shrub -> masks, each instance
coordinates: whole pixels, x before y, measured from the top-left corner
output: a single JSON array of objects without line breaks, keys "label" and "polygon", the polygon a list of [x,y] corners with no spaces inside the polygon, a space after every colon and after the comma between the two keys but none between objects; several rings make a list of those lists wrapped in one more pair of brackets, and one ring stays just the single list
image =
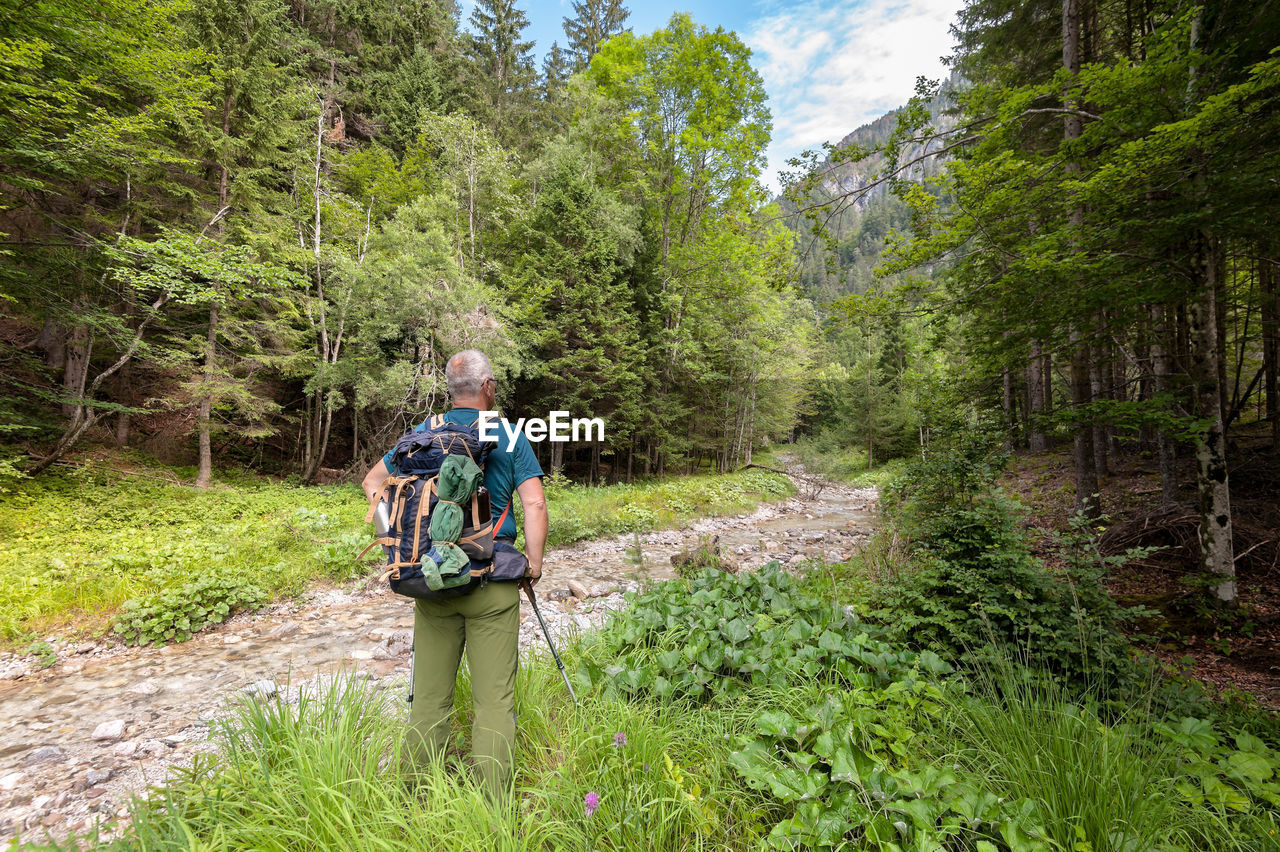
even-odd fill
[{"label": "shrub", "polygon": [[919,647],[932,647],[953,658],[989,656],[991,649],[1016,654],[1074,678],[1123,671],[1128,665],[1125,642],[1116,629],[1121,621],[1138,613],[1116,606],[1102,584],[1105,569],[1118,558],[1100,558],[1093,533],[1085,522],[1077,521],[1070,533],[1057,539],[1066,571],[1055,577],[1031,550],[1023,507],[993,484],[1009,458],[1000,433],[991,425],[980,423],[937,440],[924,459],[914,461],[888,491],[884,505],[896,527],[908,540],[915,569],[889,580],[878,602],[877,616],[894,627],[895,635]]},{"label": "shrub", "polygon": [[268,596],[260,587],[241,578],[211,573],[177,587],[138,599],[128,600],[113,620],[113,630],[128,644],[163,644],[170,641],[186,641],[196,632],[211,624],[222,622],[238,608],[257,609],[267,602]]}]

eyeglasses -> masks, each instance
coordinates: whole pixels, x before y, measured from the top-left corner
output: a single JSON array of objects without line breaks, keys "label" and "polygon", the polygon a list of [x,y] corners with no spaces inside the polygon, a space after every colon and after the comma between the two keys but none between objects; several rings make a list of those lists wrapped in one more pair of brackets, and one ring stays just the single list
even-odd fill
[{"label": "eyeglasses", "polygon": [[485,379],[484,381],[492,384],[496,388],[497,383],[495,378],[491,376]]}]

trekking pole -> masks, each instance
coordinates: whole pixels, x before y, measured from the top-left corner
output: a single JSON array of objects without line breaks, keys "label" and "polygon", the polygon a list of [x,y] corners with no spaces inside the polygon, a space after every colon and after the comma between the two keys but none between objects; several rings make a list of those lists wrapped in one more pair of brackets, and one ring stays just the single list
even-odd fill
[{"label": "trekking pole", "polygon": [[407,703],[411,706],[414,696],[414,682],[415,648],[411,644],[410,657],[410,671],[408,685]]},{"label": "trekking pole", "polygon": [[576,695],[560,658],[553,643],[552,638],[546,623],[541,614],[536,601],[531,582],[527,579],[520,582],[533,608],[535,614],[543,632],[556,664],[574,703],[577,704]]}]

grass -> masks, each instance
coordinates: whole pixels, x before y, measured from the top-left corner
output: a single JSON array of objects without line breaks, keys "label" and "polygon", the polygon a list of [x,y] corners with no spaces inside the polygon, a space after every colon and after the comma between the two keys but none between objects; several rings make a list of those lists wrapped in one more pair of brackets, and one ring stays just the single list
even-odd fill
[{"label": "grass", "polygon": [[1039,818],[1056,848],[1097,852],[1121,852],[1138,849],[1243,849],[1233,836],[1227,819],[1248,820],[1243,814],[1230,817],[1216,809],[1186,807],[1172,791],[1187,777],[1174,744],[1154,736],[1156,722],[1138,702],[1118,719],[1105,719],[1093,695],[1074,695],[1046,678],[1032,678],[1014,664],[1009,663],[980,678],[976,693],[949,692],[948,739],[960,747],[956,756],[969,771],[986,775],[991,791],[1005,797],[1030,795],[1039,805]]},{"label": "grass", "polygon": [[902,473],[905,467],[903,459],[889,459],[868,467],[865,449],[841,447],[825,436],[817,439],[802,439],[791,445],[774,451],[795,454],[808,471],[854,487],[881,487]]},{"label": "grass", "polygon": [[[396,849],[469,850],[632,849],[730,849],[752,844],[761,831],[757,802],[734,787],[726,757],[729,723],[714,713],[619,703],[588,696],[581,707],[573,707],[553,665],[543,660],[521,669],[517,691],[519,723],[517,796],[502,806],[491,803],[458,755],[415,771],[402,763],[405,708],[400,695],[375,691],[356,679],[338,679],[291,704],[247,702],[213,734],[221,744],[217,756],[199,762],[156,795],[132,802],[129,833],[110,843],[91,835],[67,843],[113,850],[387,850]],[[584,797],[594,791],[599,797],[598,811],[588,817]]]},{"label": "grass", "polygon": [[551,545],[564,545],[605,536],[683,526],[693,518],[729,515],[752,510],[760,501],[779,499],[795,494],[787,477],[760,470],[747,470],[728,474],[707,474],[677,477],[665,480],[606,486],[578,486],[560,478],[547,477],[546,485],[551,523],[548,540]]},{"label": "grass", "polygon": [[104,630],[108,617],[127,600],[178,585],[211,570],[249,580],[272,594],[294,594],[315,578],[343,579],[354,573],[357,544],[365,539],[361,494],[355,486],[305,488],[247,479],[204,491],[152,481],[84,470],[21,484],[0,497],[0,638],[11,644],[75,622],[80,633]]},{"label": "grass", "polygon": [[[253,584],[272,597],[297,595],[315,581],[344,581],[369,574],[371,565],[358,566],[354,557],[372,538],[372,529],[363,522],[366,503],[357,485],[304,487],[247,475],[219,474],[214,487],[204,491],[161,481],[166,468],[148,468],[144,459],[131,456],[128,460],[139,476],[88,466],[13,484],[0,495],[0,644],[19,650],[55,631],[100,636],[126,601],[178,590],[191,581],[215,571],[227,587]],[[760,470],[720,476],[708,475],[608,487],[575,486],[562,479],[548,482],[552,546],[606,535],[679,526],[697,517],[750,511],[761,499],[776,499],[793,493],[787,479]]]}]

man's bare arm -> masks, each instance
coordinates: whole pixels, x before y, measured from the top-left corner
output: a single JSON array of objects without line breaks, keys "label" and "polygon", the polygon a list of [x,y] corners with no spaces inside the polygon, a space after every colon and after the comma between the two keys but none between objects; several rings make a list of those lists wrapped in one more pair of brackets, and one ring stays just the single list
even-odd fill
[{"label": "man's bare arm", "polygon": [[516,490],[521,500],[524,517],[524,531],[526,554],[530,564],[530,573],[535,583],[540,576],[549,523],[545,494],[540,477],[533,477],[520,484]]}]

